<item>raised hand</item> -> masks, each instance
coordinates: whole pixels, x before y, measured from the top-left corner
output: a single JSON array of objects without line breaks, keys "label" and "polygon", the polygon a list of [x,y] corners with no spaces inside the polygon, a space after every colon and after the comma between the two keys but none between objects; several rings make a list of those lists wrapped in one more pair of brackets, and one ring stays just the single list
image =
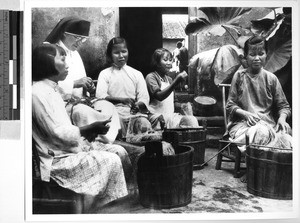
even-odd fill
[{"label": "raised hand", "polygon": [[86,90],[90,92],[93,92],[95,90],[95,86],[92,79],[89,77],[84,77],[79,79],[75,81],[74,82],[74,88],[79,88],[83,87]]},{"label": "raised hand", "polygon": [[186,72],[187,71],[184,71],[180,72],[177,76],[182,79],[186,78],[188,75]]},{"label": "raised hand", "polygon": [[189,75],[184,71],[183,71],[179,73],[176,77],[174,81],[176,84],[177,85],[184,81],[184,79]]}]

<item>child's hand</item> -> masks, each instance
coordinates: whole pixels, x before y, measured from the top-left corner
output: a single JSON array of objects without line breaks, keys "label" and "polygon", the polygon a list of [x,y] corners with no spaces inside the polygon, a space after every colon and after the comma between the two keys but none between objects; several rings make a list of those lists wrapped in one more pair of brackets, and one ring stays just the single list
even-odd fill
[{"label": "child's hand", "polygon": [[187,71],[183,71],[179,73],[178,76],[179,78],[183,79],[187,77],[189,75],[185,72]]},{"label": "child's hand", "polygon": [[149,111],[147,107],[143,102],[140,101],[135,103],[135,107],[137,108],[137,112],[140,112],[144,114],[149,114]]},{"label": "child's hand", "polygon": [[182,72],[181,72],[177,75],[175,79],[175,83],[178,84],[182,82],[180,81],[182,81],[189,75],[184,71]]},{"label": "child's hand", "polygon": [[160,115],[158,118],[158,120],[160,124],[162,131],[164,129],[165,125],[165,120],[163,116],[164,115]]},{"label": "child's hand", "polygon": [[82,87],[87,90],[89,90],[87,91],[91,90],[95,88],[95,86],[92,79],[89,77],[84,77],[79,79],[75,81],[74,82],[74,88],[78,88]]},{"label": "child's hand", "polygon": [[289,125],[284,119],[279,118],[277,122],[277,124],[275,128],[276,132],[283,131],[283,133],[288,133],[291,127]]},{"label": "child's hand", "polygon": [[134,106],[135,104],[135,100],[131,98],[124,98],[121,100],[121,104],[122,103],[129,106],[130,107]]},{"label": "child's hand", "polygon": [[93,124],[95,129],[95,133],[96,132],[99,134],[105,135],[108,131],[110,127],[109,123],[111,122],[111,117],[110,119],[103,121],[98,121],[94,123]]},{"label": "child's hand", "polygon": [[139,112],[139,108],[137,104],[133,104],[131,107],[130,112],[133,116],[134,115],[138,113]]},{"label": "child's hand", "polygon": [[257,122],[261,121],[260,120],[260,117],[256,114],[245,111],[243,113],[244,118],[246,119],[247,123],[249,126],[253,126],[257,124]]}]

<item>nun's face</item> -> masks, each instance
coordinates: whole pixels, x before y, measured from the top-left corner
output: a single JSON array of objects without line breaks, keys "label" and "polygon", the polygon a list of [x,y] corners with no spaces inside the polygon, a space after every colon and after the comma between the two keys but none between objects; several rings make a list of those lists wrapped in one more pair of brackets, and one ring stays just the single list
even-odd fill
[{"label": "nun's face", "polygon": [[65,32],[64,37],[65,37],[63,41],[63,42],[68,49],[72,51],[78,50],[79,47],[85,42],[86,38],[82,36],[78,35]]}]

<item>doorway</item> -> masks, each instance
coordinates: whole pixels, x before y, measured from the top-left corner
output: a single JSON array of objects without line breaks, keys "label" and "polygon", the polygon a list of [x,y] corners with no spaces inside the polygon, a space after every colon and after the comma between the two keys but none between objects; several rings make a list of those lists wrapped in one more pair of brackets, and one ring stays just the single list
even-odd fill
[{"label": "doorway", "polygon": [[152,71],[150,65],[151,61],[151,57],[155,49],[163,47],[163,27],[162,14],[188,14],[188,8],[174,7],[170,7],[166,8],[162,7],[120,7],[119,10],[120,36],[126,39],[128,43],[129,50],[129,54],[128,65],[142,72],[144,77]]},{"label": "doorway", "polygon": [[150,61],[151,63],[151,57],[155,49],[162,47],[162,16],[161,18],[162,9],[154,7],[122,7],[119,9],[120,27],[120,36],[126,39],[127,43],[128,43],[129,53],[128,65],[142,72],[144,77],[151,72]]}]

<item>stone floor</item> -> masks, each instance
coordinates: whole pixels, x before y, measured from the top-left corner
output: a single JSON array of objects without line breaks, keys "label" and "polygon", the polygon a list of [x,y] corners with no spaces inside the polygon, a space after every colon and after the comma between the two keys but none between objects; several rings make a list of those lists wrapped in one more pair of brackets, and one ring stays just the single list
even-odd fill
[{"label": "stone floor", "polygon": [[[191,214],[204,213],[211,213],[215,214],[220,213],[267,213],[274,214],[281,212],[288,214],[293,210],[293,200],[279,200],[259,197],[247,192],[247,184],[241,182],[240,178],[234,178],[231,171],[233,167],[231,163],[226,163],[222,166],[222,170],[215,170],[216,156],[202,169],[193,171],[193,177],[192,198],[191,203],[183,207],[157,210],[143,207],[140,203],[139,200],[138,192],[130,194],[129,196],[113,202],[97,211],[97,213],[114,214],[155,214],[162,213],[166,214],[177,213]],[[205,160],[212,158],[217,153],[217,149],[206,149],[205,156]]]}]

